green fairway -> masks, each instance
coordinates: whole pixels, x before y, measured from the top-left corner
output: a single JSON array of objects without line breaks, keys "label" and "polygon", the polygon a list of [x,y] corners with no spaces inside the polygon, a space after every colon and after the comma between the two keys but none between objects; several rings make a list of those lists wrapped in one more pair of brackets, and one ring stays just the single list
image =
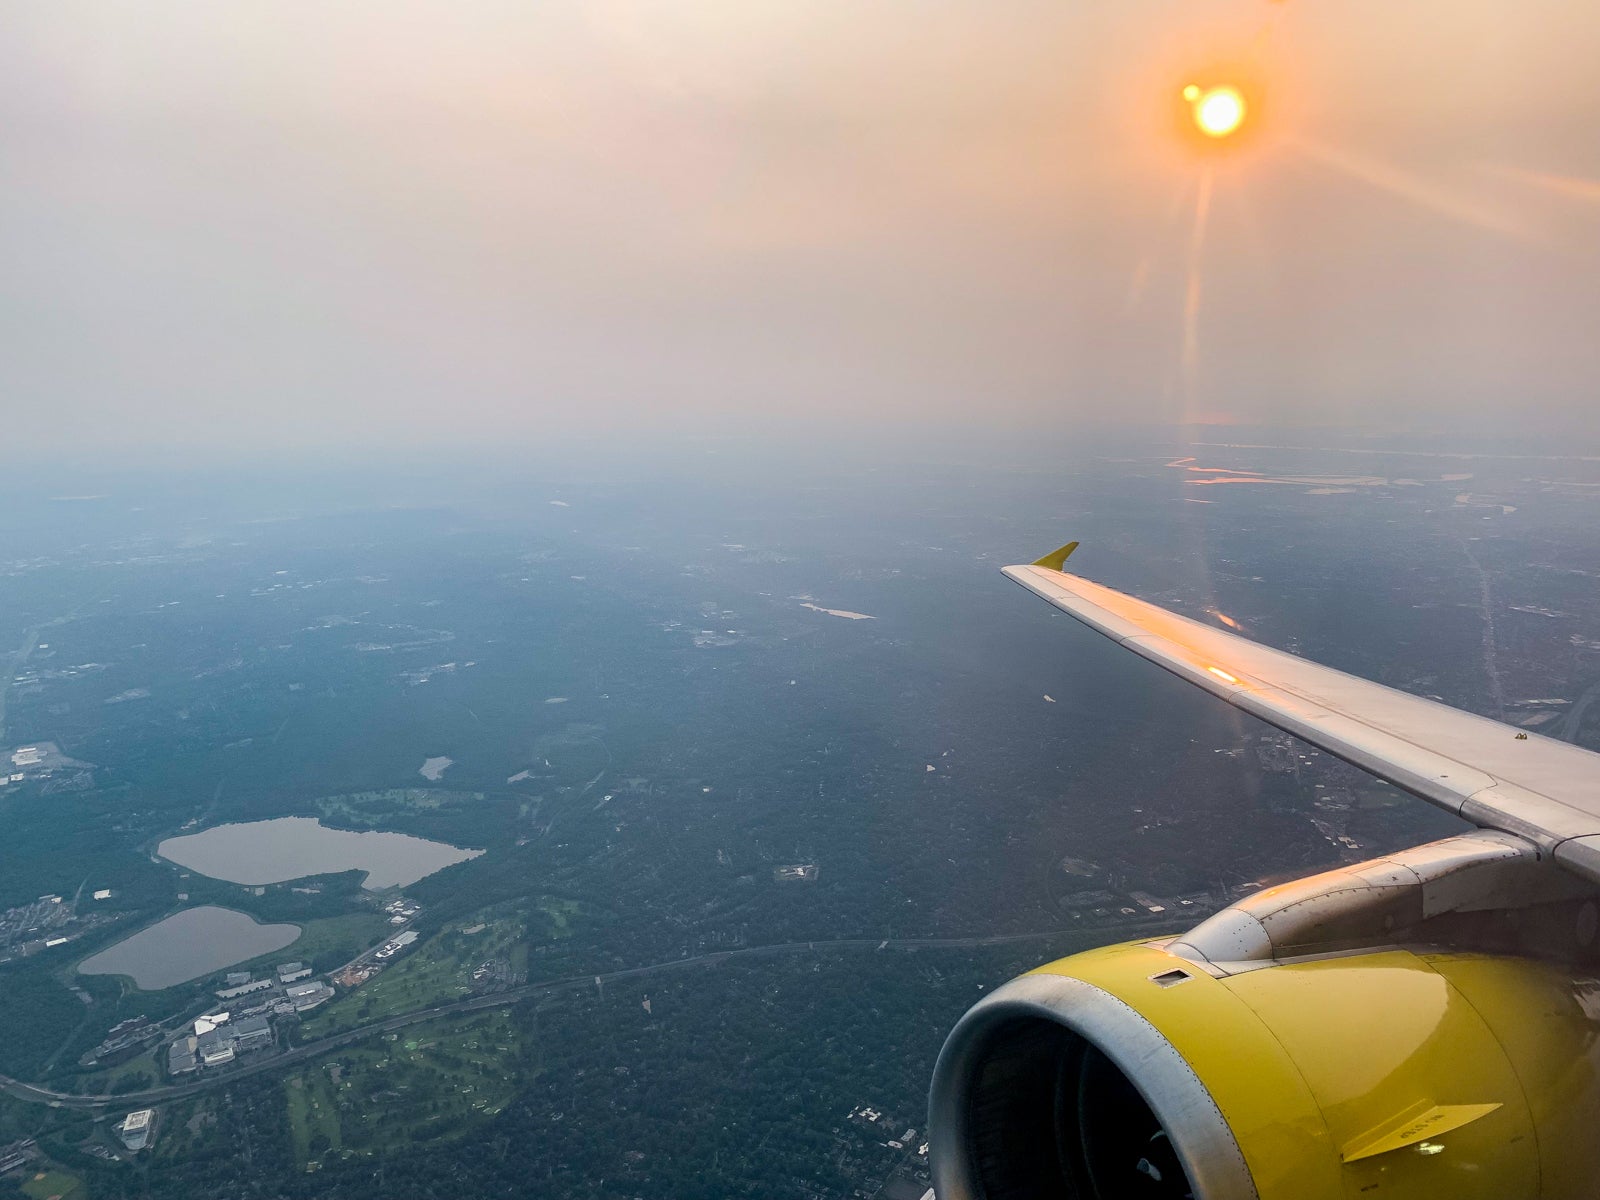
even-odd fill
[{"label": "green fairway", "polygon": [[508,1014],[493,1013],[458,1023],[445,1020],[344,1050],[335,1060],[291,1077],[285,1087],[291,1139],[297,1162],[303,1170],[333,1154],[380,1154],[392,1146],[407,1146],[450,1136],[477,1118],[497,1114],[512,1097],[521,1039]]},{"label": "green fairway", "polygon": [[304,1027],[307,1037],[321,1036],[393,1015],[456,999],[471,991],[473,970],[488,959],[508,960],[523,943],[524,926],[520,918],[510,915],[488,920],[480,916],[452,926],[426,940],[368,982],[308,1019]]},{"label": "green fairway", "polygon": [[21,1182],[21,1191],[32,1200],[83,1200],[87,1193],[82,1181],[79,1177],[58,1168],[37,1172]]},{"label": "green fairway", "polygon": [[325,1155],[341,1147],[341,1126],[338,1103],[325,1068],[318,1067],[288,1078],[285,1085],[291,1143],[297,1164],[303,1168],[320,1161]]}]

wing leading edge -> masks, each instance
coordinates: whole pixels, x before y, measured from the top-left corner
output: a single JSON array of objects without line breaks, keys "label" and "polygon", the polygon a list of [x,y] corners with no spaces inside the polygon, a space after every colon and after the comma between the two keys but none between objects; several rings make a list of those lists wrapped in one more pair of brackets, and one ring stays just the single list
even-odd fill
[{"label": "wing leading edge", "polygon": [[1004,567],[1008,577],[1126,648],[1229,703],[1474,824],[1524,837],[1573,872],[1600,883],[1600,755],[1366,680],[1261,645],[1051,567],[1037,564]]}]

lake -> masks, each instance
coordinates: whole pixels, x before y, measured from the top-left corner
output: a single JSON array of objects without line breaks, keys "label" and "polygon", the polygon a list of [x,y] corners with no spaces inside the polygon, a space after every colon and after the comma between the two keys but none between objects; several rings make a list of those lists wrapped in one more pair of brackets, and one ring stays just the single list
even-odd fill
[{"label": "lake", "polygon": [[92,956],[79,965],[78,972],[88,975],[118,974],[131,976],[141,990],[154,990],[173,986],[289,945],[300,936],[301,927],[291,924],[262,925],[245,913],[214,906],[200,906],[178,912]]},{"label": "lake", "polygon": [[458,848],[447,844],[396,833],[332,829],[309,817],[287,817],[253,822],[222,825],[198,833],[166,839],[158,847],[159,856],[201,874],[239,884],[258,885],[356,869],[367,872],[363,886],[371,890],[407,885],[450,865],[478,856],[483,851]]}]

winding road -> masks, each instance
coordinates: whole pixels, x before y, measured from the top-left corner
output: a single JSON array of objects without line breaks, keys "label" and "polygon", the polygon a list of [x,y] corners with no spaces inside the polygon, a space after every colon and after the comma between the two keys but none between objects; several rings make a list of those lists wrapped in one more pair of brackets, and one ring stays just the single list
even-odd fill
[{"label": "winding road", "polygon": [[457,1000],[399,1014],[311,1042],[247,1065],[178,1084],[117,1095],[64,1093],[0,1075],[0,1092],[22,1101],[66,1109],[95,1110],[111,1107],[131,1108],[182,1099],[254,1075],[288,1068],[364,1039],[442,1017],[509,1006],[535,996],[578,991],[617,981],[736,959],[854,950],[969,949],[1104,932],[1135,937],[1173,928],[1171,920],[1144,919],[1108,926],[961,938],[886,939],[860,938],[775,944],[708,953],[598,974],[577,975],[530,983],[499,992]]}]

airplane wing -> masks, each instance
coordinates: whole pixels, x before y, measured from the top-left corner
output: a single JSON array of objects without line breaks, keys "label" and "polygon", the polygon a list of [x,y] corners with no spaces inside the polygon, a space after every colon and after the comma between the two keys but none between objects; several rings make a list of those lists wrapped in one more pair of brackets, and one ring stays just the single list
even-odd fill
[{"label": "airplane wing", "polygon": [[1075,543],[1034,564],[1004,567],[1005,575],[1126,648],[1233,705],[1478,826],[1512,833],[1529,841],[1575,874],[1600,883],[1600,754],[1374,683],[1259,644],[1059,570]]}]

